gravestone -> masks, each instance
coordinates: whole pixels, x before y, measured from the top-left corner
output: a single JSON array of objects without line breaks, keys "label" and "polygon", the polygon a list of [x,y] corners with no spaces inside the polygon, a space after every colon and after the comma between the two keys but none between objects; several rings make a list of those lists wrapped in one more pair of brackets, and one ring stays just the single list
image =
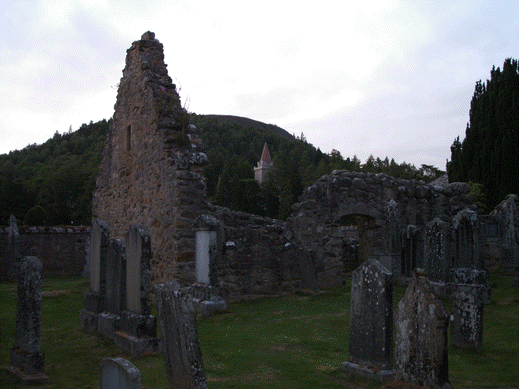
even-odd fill
[{"label": "gravestone", "polygon": [[98,314],[104,310],[106,291],[106,270],[109,242],[109,235],[107,223],[101,220],[94,219],[91,227],[90,246],[90,266],[89,273],[90,283],[89,290],[85,293],[84,300],[84,308],[80,313],[80,326],[83,331],[94,331],[98,329]]},{"label": "gravestone", "polygon": [[106,358],[101,361],[100,370],[100,389],[141,389],[141,373],[132,363],[125,359],[118,357]]},{"label": "gravestone", "polygon": [[127,310],[137,314],[148,315],[151,313],[150,303],[149,299],[150,295],[150,261],[152,256],[151,241],[150,235],[146,227],[140,224],[132,225],[127,235],[126,244],[127,267],[126,276],[126,292]]},{"label": "gravestone", "polygon": [[461,290],[454,294],[452,302],[451,329],[451,344],[461,348],[474,349],[478,351],[482,350],[483,334],[484,292],[484,285],[468,285],[465,289]]},{"label": "gravestone", "polygon": [[208,388],[203,364],[200,344],[192,298],[188,288],[181,289],[176,280],[168,283],[154,285],[159,313],[159,318],[163,336],[163,350],[170,388],[181,389],[204,389]]},{"label": "gravestone", "polygon": [[215,285],[216,278],[215,269],[215,265],[217,253],[217,231],[221,223],[211,215],[200,215],[194,222],[194,226],[196,241],[195,260],[195,270],[196,282],[208,285],[210,284]]},{"label": "gravestone", "polygon": [[109,338],[114,340],[116,332],[120,330],[120,314],[126,307],[126,268],[127,264],[126,253],[126,247],[125,242],[121,239],[114,239],[110,241],[107,258],[106,271],[106,290],[104,307],[104,311],[98,315],[98,331]]},{"label": "gravestone", "polygon": [[464,209],[456,214],[453,220],[454,233],[455,237],[455,252],[454,267],[469,268],[479,269],[482,265],[480,255],[480,232],[481,227],[477,212],[469,209]]},{"label": "gravestone", "polygon": [[436,282],[447,282],[447,276],[449,272],[451,261],[450,257],[451,253],[451,236],[452,228],[450,224],[436,217],[434,220],[426,224],[424,258],[424,266],[430,280]]},{"label": "gravestone", "polygon": [[401,274],[406,277],[411,277],[412,273],[415,268],[420,267],[420,263],[422,259],[422,254],[420,250],[421,246],[420,243],[424,243],[420,239],[420,229],[413,225],[407,225],[402,237],[403,242],[402,245],[402,251]]},{"label": "gravestone", "polygon": [[21,258],[21,239],[16,219],[12,214],[9,220],[10,224],[8,232],[8,245],[10,254],[9,263],[7,264],[8,278],[9,280],[16,281]]},{"label": "gravestone", "polygon": [[390,200],[387,206],[385,230],[384,238],[385,242],[384,247],[385,254],[379,257],[379,261],[396,277],[401,275],[402,246],[401,242],[398,212],[398,205],[395,200]]},{"label": "gravestone", "polygon": [[501,223],[504,234],[504,257],[501,266],[504,271],[513,273],[519,271],[519,236],[516,225],[517,225],[516,219],[517,211],[517,202],[519,202],[519,197],[516,195],[508,195],[506,199],[498,206],[501,208],[503,215],[501,219]]},{"label": "gravestone", "polygon": [[416,269],[403,297],[399,303],[395,316],[396,337],[395,342],[395,359],[396,377],[404,381],[424,386],[443,387],[450,385],[448,375],[448,355],[447,340],[448,314],[438,297],[434,294],[426,272],[421,269]]},{"label": "gravestone", "polygon": [[209,315],[227,310],[227,305],[222,296],[221,289],[218,284],[217,270],[216,265],[218,253],[217,247],[218,231],[220,223],[215,217],[204,214],[195,219],[193,226],[195,233],[196,242],[195,257],[195,273],[196,281],[191,288],[191,292],[195,311],[204,315]]},{"label": "gravestone", "polygon": [[298,254],[300,271],[301,275],[301,280],[300,289],[305,291],[318,292],[319,290],[319,286],[316,274],[315,262],[311,252],[308,250],[299,250]]},{"label": "gravestone", "polygon": [[127,263],[125,242],[121,239],[114,239],[110,241],[107,260],[106,273],[106,281],[107,285],[106,290],[106,297],[105,310],[112,313],[119,315],[126,306],[126,271]]},{"label": "gravestone", "polygon": [[481,286],[481,294],[484,304],[491,304],[491,287],[488,283],[488,271],[468,268],[458,268],[456,269],[452,269],[451,274],[451,278],[452,282],[447,286],[451,289],[449,294],[453,296],[460,291],[471,292],[473,286]]},{"label": "gravestone", "polygon": [[393,350],[393,310],[392,306],[393,286],[393,275],[379,262],[372,257],[359,266],[352,274],[349,355],[349,361],[342,364],[344,370],[382,380],[392,378],[393,374],[392,368]]},{"label": "gravestone", "polygon": [[44,354],[40,351],[41,343],[41,322],[42,300],[42,290],[41,275],[42,265],[38,257],[23,257],[20,262],[18,270],[17,307],[16,327],[15,336],[15,345],[11,350],[11,365],[20,375],[24,380],[32,380],[26,376],[39,375],[38,380],[45,380],[44,371]]},{"label": "gravestone", "polygon": [[126,273],[120,276],[126,280],[126,304],[120,314],[120,333],[116,332],[113,338],[116,344],[135,356],[139,356],[145,352],[159,352],[160,341],[157,337],[157,318],[151,315],[150,296],[150,261],[152,256],[151,241],[150,235],[146,227],[140,224],[136,224],[131,226],[127,234],[126,243]]}]

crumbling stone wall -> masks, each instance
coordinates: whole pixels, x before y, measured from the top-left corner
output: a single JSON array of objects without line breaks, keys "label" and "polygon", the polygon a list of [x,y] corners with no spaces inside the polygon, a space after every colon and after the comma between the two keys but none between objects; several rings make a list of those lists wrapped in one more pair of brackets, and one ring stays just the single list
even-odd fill
[{"label": "crumbling stone wall", "polygon": [[430,185],[420,182],[394,178],[387,175],[344,171],[335,171],[330,174],[322,177],[306,190],[294,206],[292,215],[287,221],[287,227],[293,233],[295,242],[305,248],[316,252],[316,266],[321,287],[340,286],[344,275],[345,239],[340,229],[341,219],[347,216],[360,216],[359,234],[359,256],[370,257],[378,257],[392,254],[401,249],[398,245],[398,235],[410,225],[422,228],[428,222],[438,217],[450,220],[462,209],[475,207],[469,195],[469,186],[463,183],[453,183],[444,188]]},{"label": "crumbling stone wall", "polygon": [[128,49],[125,66],[119,86],[115,109],[103,155],[93,200],[93,217],[108,222],[111,238],[122,238],[131,224],[141,223],[147,227],[151,236],[154,255],[152,262],[152,279],[156,282],[175,279],[182,281],[192,281],[194,265],[194,252],[195,244],[192,223],[208,206],[205,195],[205,187],[201,173],[207,158],[193,125],[189,125],[188,116],[182,106],[174,84],[168,75],[164,59],[163,46],[151,32],[147,32]]},{"label": "crumbling stone wall", "polygon": [[290,235],[286,229],[286,223],[276,220],[239,212],[235,212],[223,207],[215,207],[210,214],[221,222],[218,233],[217,256],[216,268],[219,284],[231,300],[251,296],[291,293],[301,288],[301,266],[311,253],[290,242]]},{"label": "crumbling stone wall", "polygon": [[[18,228],[20,235],[19,247],[21,257],[30,256],[38,257],[41,261],[43,266],[42,271],[42,276],[60,276],[81,275],[85,265],[86,251],[90,235],[90,227],[38,227],[20,226]],[[8,248],[8,233],[9,227],[0,227],[0,264],[1,274],[0,279],[5,279],[12,262],[11,254]]]}]

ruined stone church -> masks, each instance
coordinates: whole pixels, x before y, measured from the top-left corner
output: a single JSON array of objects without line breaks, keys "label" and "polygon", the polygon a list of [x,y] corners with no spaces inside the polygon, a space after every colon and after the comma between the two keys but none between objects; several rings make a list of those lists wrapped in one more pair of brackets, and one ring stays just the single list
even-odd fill
[{"label": "ruined stone church", "polygon": [[[207,160],[203,146],[187,113],[182,107],[178,93],[167,72],[162,45],[150,31],[128,49],[114,113],[103,155],[93,201],[93,218],[106,221],[112,238],[123,237],[130,225],[140,223],[147,227],[151,237],[153,256],[151,262],[153,283],[175,279],[184,284],[195,282],[195,220],[201,216],[214,218],[217,232],[215,262],[211,265],[217,275],[214,279],[231,299],[249,295],[262,295],[341,286],[345,275],[367,257],[380,258],[396,275],[409,273],[410,269],[420,266],[430,269],[439,279],[444,278],[450,267],[462,264],[471,267],[481,266],[462,257],[457,248],[466,241],[477,242],[482,226],[472,221],[474,208],[467,184],[455,183],[442,187],[375,174],[337,171],[322,177],[304,191],[286,222],[237,212],[211,204],[206,198],[203,168]],[[352,217],[361,220],[357,248],[351,246],[342,227]],[[255,170],[256,180],[262,181],[272,164],[267,145]],[[434,244],[435,236],[443,250],[434,259],[424,247]],[[468,226],[461,232],[454,232],[461,227]]]}]

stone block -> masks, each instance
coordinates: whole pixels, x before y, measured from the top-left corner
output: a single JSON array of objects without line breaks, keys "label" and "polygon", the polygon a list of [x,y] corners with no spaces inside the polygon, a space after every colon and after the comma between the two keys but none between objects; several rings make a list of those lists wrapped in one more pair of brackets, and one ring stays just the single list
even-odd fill
[{"label": "stone block", "polygon": [[103,312],[98,315],[98,329],[97,327],[98,332],[102,334],[111,339],[115,338],[114,337],[116,332],[120,330],[120,316],[112,313],[107,312]]},{"label": "stone block", "polygon": [[86,310],[91,312],[94,313],[99,313],[103,311],[104,309],[104,296],[96,292],[86,292],[84,296],[84,306]]},{"label": "stone block", "polygon": [[80,329],[84,331],[89,332],[97,331],[98,329],[98,314],[84,309],[80,311]]},{"label": "stone block", "polygon": [[128,311],[123,311],[120,316],[120,330],[138,338],[145,337],[157,337],[157,317],[150,315],[141,315]]}]

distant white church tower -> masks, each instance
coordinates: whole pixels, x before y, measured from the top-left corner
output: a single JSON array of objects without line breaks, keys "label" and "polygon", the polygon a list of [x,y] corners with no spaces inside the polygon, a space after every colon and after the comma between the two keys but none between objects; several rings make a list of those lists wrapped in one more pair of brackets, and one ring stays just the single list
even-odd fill
[{"label": "distant white church tower", "polygon": [[260,184],[266,180],[267,172],[272,166],[272,162],[268,148],[266,143],[265,143],[262,154],[260,160],[257,165],[254,169],[255,176],[255,180]]}]

